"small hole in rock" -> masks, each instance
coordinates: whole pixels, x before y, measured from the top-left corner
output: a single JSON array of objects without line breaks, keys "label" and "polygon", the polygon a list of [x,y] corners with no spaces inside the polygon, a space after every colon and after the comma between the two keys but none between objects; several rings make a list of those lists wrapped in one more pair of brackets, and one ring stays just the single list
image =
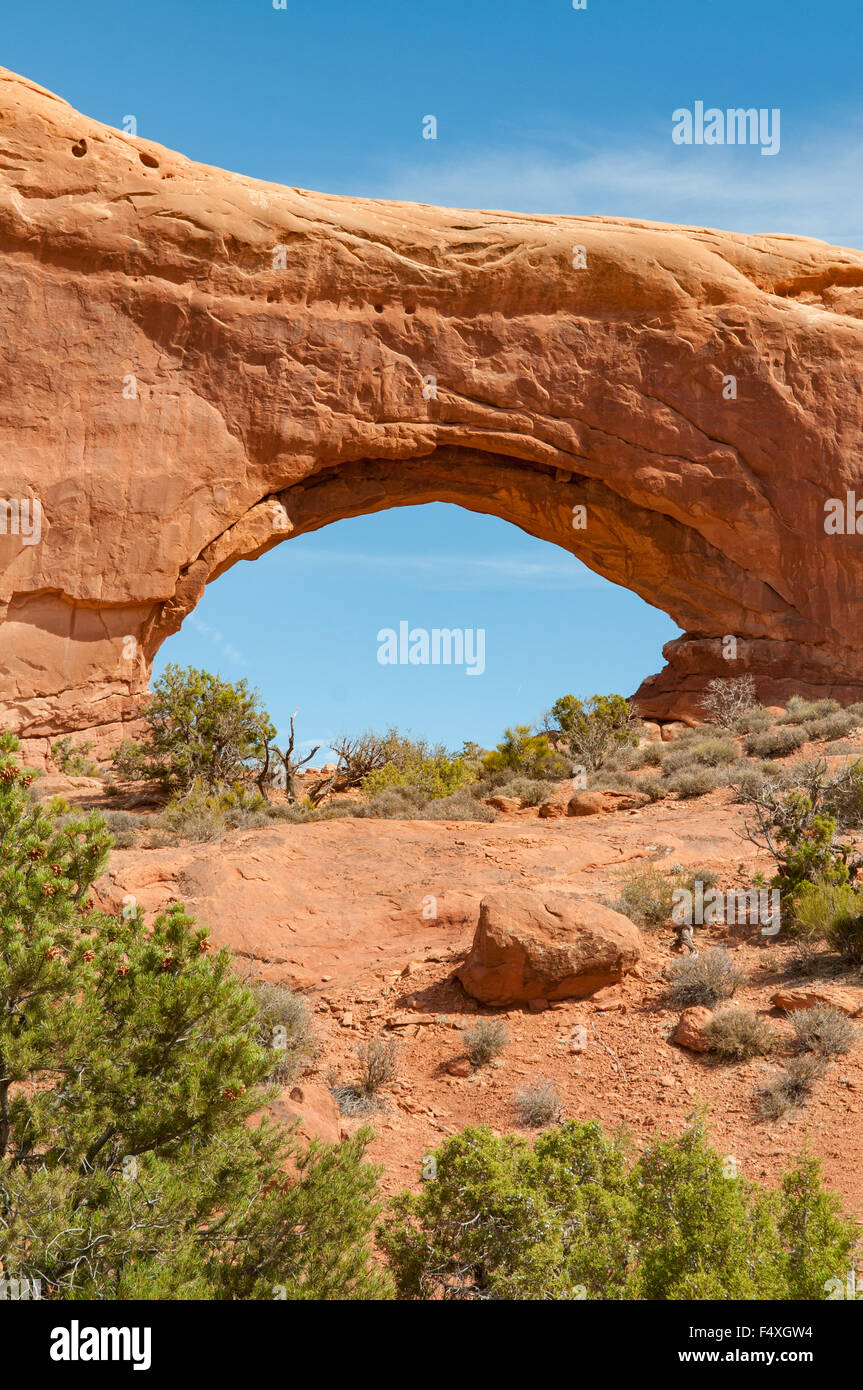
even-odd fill
[{"label": "small hole in rock", "polygon": [[139,151],[139,158],[142,164],[149,168],[159,168],[159,161],[152,155],[144,151]]},{"label": "small hole in rock", "polygon": [[376,313],[383,313],[385,307],[381,304],[375,304],[374,309]]},{"label": "small hole in rock", "polygon": [[412,304],[405,306],[405,312],[410,315],[414,314],[416,311],[416,306]]},{"label": "small hole in rock", "polygon": [[83,157],[87,152],[87,145],[86,140],[82,138],[77,143],[72,146],[72,154],[76,157]]}]

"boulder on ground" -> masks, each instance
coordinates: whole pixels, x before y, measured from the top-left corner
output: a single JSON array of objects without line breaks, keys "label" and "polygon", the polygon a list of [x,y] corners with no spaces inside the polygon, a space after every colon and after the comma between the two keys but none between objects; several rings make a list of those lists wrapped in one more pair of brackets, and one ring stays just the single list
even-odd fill
[{"label": "boulder on ground", "polygon": [[587,816],[605,812],[627,811],[640,808],[650,803],[650,798],[647,793],[635,791],[622,791],[610,789],[577,792],[570,800],[567,807],[567,815],[572,816]]},{"label": "boulder on ground", "polygon": [[584,997],[619,981],[637,962],[641,953],[641,935],[630,919],[588,898],[518,889],[490,894],[483,898],[471,952],[457,973],[467,993],[491,1006],[522,1003],[541,998],[551,1000]]},{"label": "boulder on ground", "polygon": [[707,1052],[711,1050],[711,1045],[706,1036],[705,1030],[713,1015],[710,1009],[704,1006],[694,1006],[684,1010],[681,1015],[671,1041],[680,1046],[696,1052]]},{"label": "boulder on ground", "polygon": [[772,995],[771,1001],[774,1006],[784,1012],[788,1013],[826,1005],[834,1008],[850,1017],[854,1017],[863,1013],[863,991],[857,992],[831,987],[819,987],[806,986],[802,987],[781,989]]}]

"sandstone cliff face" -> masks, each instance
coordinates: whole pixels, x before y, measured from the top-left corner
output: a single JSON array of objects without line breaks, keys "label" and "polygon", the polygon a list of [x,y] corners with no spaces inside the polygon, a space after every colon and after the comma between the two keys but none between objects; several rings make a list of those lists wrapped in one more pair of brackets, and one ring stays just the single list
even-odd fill
[{"label": "sandstone cliff face", "polygon": [[[287,538],[350,515],[437,499],[496,514],[575,553],[592,568],[670,613],[687,635],[665,648],[669,666],[642,686],[638,703],[650,717],[690,715],[709,677],[752,671],[767,703],[799,690],[863,698],[860,609],[863,537],[824,534],[824,501],[855,487],[863,416],[863,255],[801,238],[752,236],[600,218],[525,216],[343,198],[272,185],[193,163],[176,153],[101,125],[33,83],[0,68],[0,499],[40,499],[44,515],[38,545],[9,525],[0,537],[0,719],[38,747],[57,731],[88,730],[108,746],[136,713],[154,654],[219,573]],[[738,638],[738,662],[724,661],[719,638]]]}]

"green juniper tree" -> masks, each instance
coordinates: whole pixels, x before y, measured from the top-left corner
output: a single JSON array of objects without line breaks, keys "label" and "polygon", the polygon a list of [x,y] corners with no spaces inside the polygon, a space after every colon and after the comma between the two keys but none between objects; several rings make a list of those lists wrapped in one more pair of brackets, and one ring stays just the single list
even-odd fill
[{"label": "green juniper tree", "polygon": [[376,1216],[376,1171],[362,1160],[369,1136],[365,1131],[340,1145],[302,1150],[268,1122],[248,1123],[265,1103],[273,1056],[255,1040],[261,1023],[253,996],[231,970],[228,951],[212,952],[207,933],[176,904],[147,924],[135,906],[116,917],[95,907],[89,889],[106,862],[111,840],[99,815],[72,817],[62,802],[36,806],[29,797],[31,775],[16,765],[16,739],[0,735],[0,1278],[41,1280],[43,1298],[363,1298],[386,1294],[386,1281],[370,1261],[370,1238]]}]

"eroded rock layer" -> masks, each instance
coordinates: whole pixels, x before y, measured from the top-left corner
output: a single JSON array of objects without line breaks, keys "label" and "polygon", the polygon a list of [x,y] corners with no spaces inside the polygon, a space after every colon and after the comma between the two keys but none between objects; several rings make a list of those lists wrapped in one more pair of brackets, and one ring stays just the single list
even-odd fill
[{"label": "eroded rock layer", "polygon": [[[637,692],[642,712],[655,718],[690,717],[710,677],[752,671],[766,703],[797,691],[863,699],[860,603],[863,536],[825,533],[825,501],[856,489],[863,408],[863,254],[790,236],[747,236],[634,221],[467,211],[330,196],[258,181],[206,166],[93,121],[37,85],[0,68],[0,498],[19,506],[0,513],[0,720],[23,735],[34,753],[57,732],[87,731],[107,748],[138,713],[154,654],[219,573],[287,538],[351,515],[438,499],[496,515],[557,544],[673,616],[685,635],[665,648],[668,666]],[[24,499],[41,503],[41,539],[25,533]],[[725,637],[737,638],[736,661],[724,656]]]}]

